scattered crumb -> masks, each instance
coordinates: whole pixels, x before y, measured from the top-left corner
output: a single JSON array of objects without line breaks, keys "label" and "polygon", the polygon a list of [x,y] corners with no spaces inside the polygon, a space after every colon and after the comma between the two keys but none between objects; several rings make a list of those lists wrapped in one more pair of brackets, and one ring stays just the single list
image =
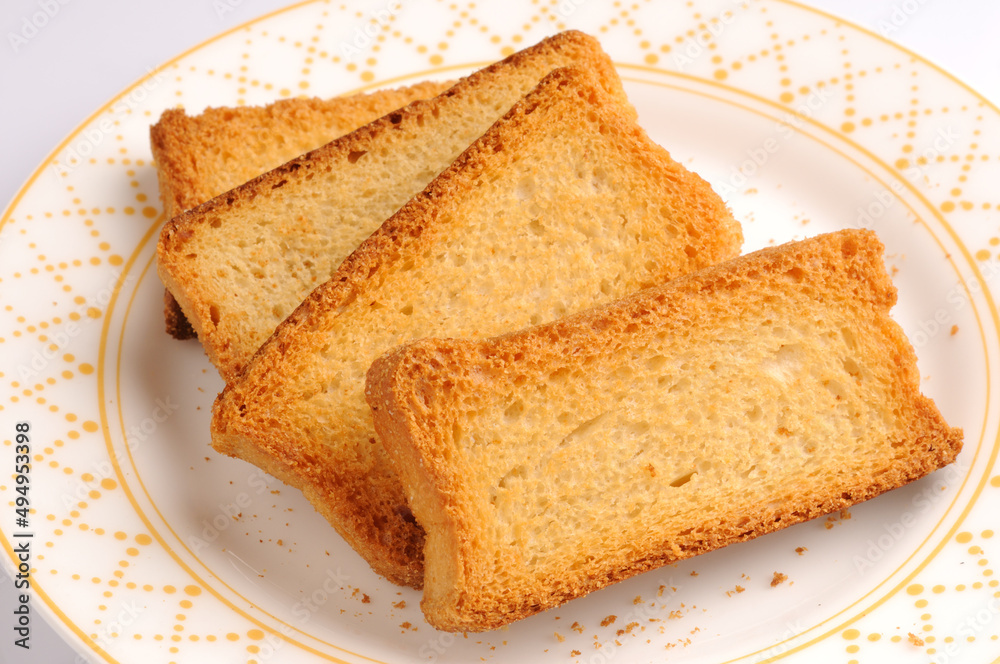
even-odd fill
[{"label": "scattered crumb", "polygon": [[584,627],[577,622],[575,622],[571,625],[571,629],[581,634],[583,633],[584,629]]},{"label": "scattered crumb", "polygon": [[771,587],[774,587],[782,583],[787,579],[787,575],[779,572],[775,571],[772,579],[770,583]]},{"label": "scattered crumb", "polygon": [[954,325],[951,327],[950,334],[953,336],[957,334],[959,330],[959,329],[958,325]]},{"label": "scattered crumb", "polygon": [[741,593],[745,591],[745,588],[737,584],[733,590],[725,592],[727,596],[731,597],[732,595]]},{"label": "scattered crumb", "polygon": [[850,520],[853,517],[848,509],[844,509],[835,515],[828,515],[825,524],[824,523],[825,528],[829,529],[835,526],[840,521]]},{"label": "scattered crumb", "polygon": [[920,647],[925,645],[925,641],[912,633],[908,633],[908,640],[912,645]]},{"label": "scattered crumb", "polygon": [[571,656],[578,657],[582,654],[581,651],[577,650],[573,650],[572,652],[571,650]]},{"label": "scattered crumb", "polygon": [[693,569],[690,573],[690,576],[695,577],[699,576],[697,575],[699,574],[695,571]]},{"label": "scattered crumb", "polygon": [[366,594],[362,594],[362,600],[361,600],[363,604],[367,604],[371,602],[370,597]]},{"label": "scattered crumb", "polygon": [[634,629],[639,626],[639,622],[630,622],[623,629],[619,629],[615,634],[620,637],[626,634],[631,634]]},{"label": "scattered crumb", "polygon": [[742,578],[748,581],[750,580],[750,577],[744,573],[742,575],[741,573],[741,578]]},{"label": "scattered crumb", "polygon": [[565,641],[565,637],[558,632],[554,632],[554,636],[556,637],[557,641],[561,643]]},{"label": "scattered crumb", "polygon": [[643,599],[642,599],[641,595],[637,595],[633,600],[633,604],[636,605],[643,603]]},{"label": "scattered crumb", "polygon": [[406,601],[404,600],[399,600],[401,601],[392,604],[393,607],[397,609],[402,609],[406,608]]},{"label": "scattered crumb", "polygon": [[276,543],[277,543],[277,545],[281,546],[283,545],[283,541],[282,539],[278,539]]},{"label": "scattered crumb", "polygon": [[802,555],[809,550],[805,547],[797,547],[795,550],[796,553],[801,556]]},{"label": "scattered crumb", "polygon": [[600,623],[601,627],[606,627],[612,624],[616,621],[617,617],[616,615],[609,615],[603,619]]}]

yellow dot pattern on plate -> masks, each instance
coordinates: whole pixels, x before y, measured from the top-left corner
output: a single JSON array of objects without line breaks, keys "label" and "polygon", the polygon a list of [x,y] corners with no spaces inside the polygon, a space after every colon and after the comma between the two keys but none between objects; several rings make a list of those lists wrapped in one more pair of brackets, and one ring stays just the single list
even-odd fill
[{"label": "yellow dot pattern on plate", "polygon": [[[117,425],[102,419],[97,405],[65,398],[67,392],[95,394],[101,368],[97,348],[78,341],[98,334],[114,312],[111,295],[131,291],[117,280],[124,274],[134,277],[142,263],[134,238],[125,241],[116,227],[153,228],[161,221],[155,170],[148,156],[148,126],[166,105],[261,104],[280,96],[336,94],[417,80],[412,74],[457,77],[475,63],[511,54],[554,30],[576,27],[609,39],[629,38],[620,64],[681,73],[725,88],[754,90],[798,121],[816,122],[862,145],[873,136],[893,146],[879,157],[910,183],[932,178],[940,185],[928,194],[935,208],[956,224],[977,214],[1000,212],[994,188],[984,193],[982,173],[996,172],[1000,150],[983,148],[995,133],[986,119],[974,120],[973,131],[956,136],[935,129],[971,115],[991,115],[968,100],[939,98],[929,90],[934,71],[898,49],[870,65],[849,46],[854,28],[789,4],[762,1],[711,8],[700,3],[538,1],[511,7],[518,20],[498,22],[487,7],[473,2],[431,2],[439,18],[432,23],[405,20],[393,2],[363,12],[344,3],[307,3],[290,10],[308,18],[285,32],[266,20],[241,28],[222,40],[234,46],[231,61],[207,62],[196,53],[157,71],[97,116],[90,129],[107,119],[113,126],[100,146],[87,144],[84,131],[73,135],[44,168],[58,176],[59,190],[41,209],[14,206],[0,223],[1,241],[21,244],[26,260],[14,273],[0,272],[0,283],[46,293],[46,308],[4,302],[9,324],[0,333],[0,349],[31,341],[40,350],[36,359],[0,373],[7,386],[0,409],[35,407],[51,432],[47,445],[34,450],[40,480],[66,487],[65,508],[38,518],[46,545],[45,557],[38,556],[39,571],[68,581],[88,601],[101,622],[84,629],[98,643],[110,637],[117,606],[137,597],[145,606],[168,601],[173,621],[141,634],[119,620],[114,632],[135,642],[167,649],[183,662],[191,644],[237,642],[242,654],[265,655],[267,631],[240,622],[220,627],[216,633],[189,634],[200,606],[218,601],[211,587],[182,570],[163,578],[149,564],[164,547],[142,524],[103,521],[102,510],[123,498],[128,485],[103,458],[93,463],[67,459],[85,448],[99,449],[104,436]],[[898,593],[927,642],[953,642],[959,634],[933,635],[934,599],[999,592],[990,561],[996,559],[994,531],[983,525],[964,526],[949,549],[966,558],[966,578],[915,578]],[[865,624],[840,631],[849,659],[906,639],[883,624]],[[79,570],[67,562],[74,548],[91,546],[108,552],[106,568],[98,572]],[[980,263],[997,261],[999,223],[994,222],[971,252]],[[84,173],[116,183],[115,197],[104,201],[82,182]],[[75,239],[73,256],[50,250],[45,239],[56,230]],[[730,36],[747,26],[758,26],[763,39],[743,46]],[[287,62],[284,74],[270,64],[277,53]],[[814,50],[828,55],[826,66],[815,67]],[[986,628],[976,638],[996,641],[995,628]],[[988,487],[1000,488],[1000,476],[991,477]]]}]

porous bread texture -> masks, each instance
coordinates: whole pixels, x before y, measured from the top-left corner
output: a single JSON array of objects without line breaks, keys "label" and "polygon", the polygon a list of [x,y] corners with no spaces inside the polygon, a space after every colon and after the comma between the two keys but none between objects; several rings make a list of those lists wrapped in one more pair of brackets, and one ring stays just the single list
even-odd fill
[{"label": "porous bread texture", "polygon": [[432,626],[451,631],[491,630],[636,574],[847,507],[918,478],[953,461],[961,449],[962,431],[948,427],[932,401],[921,394],[914,350],[888,313],[897,296],[882,262],[882,245],[871,231],[843,231],[750,254],[557,322],[482,341],[424,339],[378,358],[367,375],[367,394],[377,431],[407,491],[414,515],[426,531],[423,611]]},{"label": "porous bread texture", "polygon": [[[188,115],[182,108],[168,109],[150,129],[150,140],[165,218],[169,220],[181,212],[193,208],[286,162],[372,121],[415,100],[433,97],[452,85],[446,82],[424,82],[405,87],[379,90],[330,99],[304,98],[283,99],[264,106],[253,106],[209,108],[196,115]],[[166,331],[178,340],[197,336],[173,296],[164,289],[164,310]]]},{"label": "porous bread texture", "polygon": [[188,115],[183,108],[168,109],[150,129],[150,141],[157,171],[161,200],[166,218],[172,218],[328,142],[348,133],[416,100],[433,97],[451,86],[453,82],[428,82],[392,89],[384,89],[327,99],[311,98],[292,98],[279,100],[267,105],[208,108],[196,115]]},{"label": "porous bread texture", "polygon": [[364,375],[373,359],[401,342],[425,336],[489,335],[556,318],[735,255],[742,241],[741,228],[708,184],[676,162],[635,124],[633,109],[586,72],[576,68],[555,70],[423,191],[394,215],[344,262],[333,279],[316,289],[280,327],[214,403],[212,443],[221,452],[251,460],[300,489],[377,572],[395,582],[418,587],[422,581],[423,533],[412,517],[403,491],[378,443],[364,395]]},{"label": "porous bread texture", "polygon": [[394,212],[415,195],[553,69],[573,64],[592,71],[605,89],[622,100],[624,113],[636,113],[627,102],[615,69],[597,41],[581,32],[563,32],[468,76],[437,97],[409,105],[270,172],[169,222],[164,229],[158,248],[158,269],[162,280],[177,299],[213,363],[226,381],[232,380],[275,328],[313,289],[329,279],[345,257]]}]

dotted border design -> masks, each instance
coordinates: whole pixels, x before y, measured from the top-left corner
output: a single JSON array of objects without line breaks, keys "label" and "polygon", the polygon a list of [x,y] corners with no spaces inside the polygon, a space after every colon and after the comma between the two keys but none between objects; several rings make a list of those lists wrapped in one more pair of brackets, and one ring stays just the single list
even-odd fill
[{"label": "dotted border design", "polygon": [[[791,2],[691,2],[664,7],[649,2],[600,4],[556,0],[523,4],[499,20],[475,3],[437,2],[418,18],[393,4],[368,14],[329,2],[307,3],[254,22],[181,57],[139,82],[81,125],[32,179],[0,220],[0,249],[7,258],[0,288],[14,292],[1,313],[0,352],[18,359],[0,374],[11,390],[0,411],[44,423],[45,442],[32,459],[37,470],[65,488],[58,502],[32,514],[44,543],[33,571],[42,586],[65,584],[79,597],[52,597],[48,606],[68,630],[108,661],[129,616],[113,610],[111,598],[127,591],[177,606],[172,625],[135,641],[182,659],[206,645],[233,644],[251,661],[266,654],[267,633],[238,617],[197,633],[190,628],[206,595],[202,587],[152,561],[157,543],[138,520],[124,523],[109,502],[119,501],[124,488],[93,453],[93,442],[109,435],[101,418],[79,403],[79,393],[90,390],[103,363],[94,353],[107,333],[112,302],[139,248],[162,223],[144,133],[161,109],[183,102],[190,109],[217,103],[251,104],[296,94],[332,94],[434,75],[442,77],[513,52],[556,30],[578,27],[598,36],[618,63],[673,72],[754,92],[863,145],[879,144],[881,157],[928,199],[967,252],[980,283],[991,281],[1000,243],[1000,202],[992,185],[1000,171],[1000,150],[993,140],[1000,112],[927,63],[873,35]],[[844,661],[865,657],[900,656],[900,642],[923,655],[947,657],[956,646],[962,652],[997,640],[996,629],[978,618],[953,628],[933,623],[946,614],[929,605],[951,595],[971,596],[989,613],[1000,595],[990,562],[996,542],[985,510],[974,510],[949,543],[972,571],[959,583],[931,583],[923,577],[949,579],[948,571],[931,567],[897,597],[922,624],[919,634],[886,636],[874,613],[842,632]],[[59,541],[72,535],[112,553],[101,567],[49,566]],[[128,183],[128,192],[110,201],[91,195],[109,180]],[[52,294],[55,304],[47,314],[30,305],[26,292]],[[72,246],[46,241],[58,222],[61,233],[72,233]],[[1000,475],[992,475],[982,489],[1000,489]],[[955,94],[940,96],[927,93],[942,86]],[[0,484],[0,493],[9,499],[12,486]],[[87,625],[78,616],[100,616]],[[949,123],[963,131],[949,135]]]}]

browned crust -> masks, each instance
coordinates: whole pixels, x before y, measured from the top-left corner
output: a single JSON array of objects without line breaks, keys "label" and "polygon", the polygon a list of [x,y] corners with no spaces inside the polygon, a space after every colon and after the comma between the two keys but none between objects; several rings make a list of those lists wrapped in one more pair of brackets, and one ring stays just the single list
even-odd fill
[{"label": "browned crust", "polygon": [[[842,231],[744,256],[641,292],[621,301],[552,323],[483,341],[423,340],[399,347],[375,361],[368,374],[366,392],[379,436],[412,497],[415,515],[428,531],[427,580],[423,607],[429,621],[438,628],[455,631],[479,631],[493,629],[637,574],[842,509],[908,483],[954,461],[962,446],[962,430],[948,427],[933,401],[920,394],[914,349],[888,314],[897,296],[882,262],[882,245],[871,231]],[[712,314],[703,306],[705,294],[755,288],[754,284],[805,266],[810,271],[831,273],[836,286],[851,294],[860,311],[875,318],[881,334],[891,341],[892,355],[885,359],[893,368],[911,415],[906,430],[895,432],[906,449],[895,461],[880,459],[850,484],[814,487],[798,504],[758,508],[748,513],[734,514],[720,523],[694,524],[689,537],[667,541],[618,567],[593,576],[592,570],[549,581],[546,594],[527,592],[516,601],[477,596],[478,587],[439,587],[450,582],[440,569],[469,570],[477,565],[469,543],[475,517],[464,489],[461,463],[435,434],[451,425],[436,418],[443,408],[435,401],[450,402],[469,390],[503,392],[512,375],[531,375],[582,362],[589,356],[613,353],[620,339],[651,336],[657,330],[681,331],[691,321]],[[467,375],[478,376],[475,388],[462,383]]]},{"label": "browned crust", "polygon": [[253,361],[257,360],[268,346],[280,347],[299,334],[299,327],[322,319],[325,313],[335,312],[381,281],[381,276],[406,254],[416,254],[432,243],[436,233],[442,232],[443,207],[460,208],[464,192],[474,187],[478,176],[488,165],[495,168],[496,155],[503,153],[504,147],[518,141],[527,117],[556,90],[565,86],[579,86],[581,91],[591,89],[590,103],[600,110],[606,123],[614,128],[609,134],[629,138],[650,149],[640,151],[650,167],[673,173],[687,180],[691,199],[701,206],[702,218],[691,221],[701,229],[701,238],[708,241],[699,267],[705,267],[735,254],[742,243],[742,230],[735,221],[730,227],[709,226],[705,220],[731,219],[729,211],[707,183],[695,174],[685,171],[657,148],[633,122],[632,107],[594,100],[593,78],[582,70],[574,67],[555,70],[543,80],[532,94],[512,108],[496,126],[457,158],[443,173],[395,214],[345,259],[331,279],[320,286],[282,323],[269,340],[257,353]]},{"label": "browned crust", "polygon": [[[197,115],[189,116],[181,109],[168,109],[150,129],[150,142],[156,168],[161,202],[168,220],[286,161],[417,99],[432,97],[451,86],[450,82],[422,82],[409,86],[329,99],[305,98],[285,99],[263,106],[209,108]],[[164,296],[164,312],[167,333],[178,339],[194,338],[196,334],[170,291],[166,290]],[[273,163],[261,161],[257,154],[248,154],[248,139],[253,138],[267,142],[279,161]],[[283,140],[279,148],[277,138]]]},{"label": "browned crust", "polygon": [[[425,189],[400,210],[343,262],[332,279],[315,290],[277,329],[238,376],[231,380],[214,405],[212,429],[213,445],[221,452],[242,457],[270,458],[272,464],[295,476],[316,495],[327,494],[340,512],[338,528],[343,534],[347,528],[372,534],[345,536],[377,572],[396,582],[418,587],[422,581],[422,531],[416,523],[399,517],[408,502],[387,460],[378,459],[377,472],[384,481],[341,472],[342,462],[328,453],[322,445],[306,445],[282,428],[281,407],[294,408],[295,404],[274,405],[274,395],[282,391],[286,367],[294,365],[294,356],[322,346],[323,330],[337,317],[338,311],[368,289],[375,289],[394,264],[419,253],[432,244],[437,234],[447,232],[444,210],[461,205],[463,191],[474,185],[477,175],[491,162],[493,167],[511,157],[499,147],[516,144],[539,99],[545,99],[564,86],[580,90],[603,115],[613,137],[617,133],[643,146],[648,138],[634,126],[634,112],[627,103],[613,102],[611,96],[602,92],[591,75],[571,68],[555,71]],[[705,182],[684,170],[691,197],[701,199],[703,219],[698,222],[705,237],[718,234],[715,242],[707,245],[702,259],[706,264],[736,254],[742,239],[738,224]],[[256,409],[258,419],[267,408],[268,425],[243,421],[249,407]],[[665,157],[656,164],[672,173],[680,167]],[[576,92],[563,103],[578,105]],[[383,449],[373,441],[375,455],[384,455]],[[399,551],[417,552],[411,560]],[[373,502],[383,506],[378,514],[372,508]],[[711,227],[711,223],[729,223],[723,228]],[[715,205],[710,214],[704,210],[707,205]],[[373,496],[373,485],[381,495]]]},{"label": "browned crust", "polygon": [[[520,135],[518,120],[538,97],[545,98],[560,79],[584,75],[570,70],[558,70],[549,75],[527,99],[519,103],[505,116],[504,121],[462,154],[444,173],[381,227],[341,264],[333,278],[315,290],[277,329],[239,376],[230,382],[215,402],[212,427],[213,447],[226,454],[251,460],[304,491],[307,497],[318,498],[317,507],[377,572],[395,583],[420,588],[423,582],[423,531],[408,512],[406,497],[387,460],[380,461],[376,477],[345,471],[343,461],[330,454],[324,446],[302,446],[300,441],[288,440],[278,421],[266,429],[242,424],[243,404],[264,401],[280,383],[288,346],[311,347],[310,333],[319,329],[362,289],[380,283],[380,275],[407,252],[418,252],[433,241],[430,228],[441,223],[440,216],[428,213],[435,199],[460,203],[462,187],[467,187],[504,139]],[[372,441],[379,454],[383,450]]]},{"label": "browned crust", "polygon": [[184,340],[197,338],[197,334],[184,314],[179,304],[168,289],[164,287],[163,294],[163,306],[165,329],[169,335],[178,340]]},{"label": "browned crust", "polygon": [[[213,363],[227,381],[234,380],[249,359],[234,353],[227,340],[216,334],[209,305],[211,298],[202,285],[186,279],[185,266],[179,259],[185,254],[184,246],[202,224],[210,223],[218,213],[253,205],[255,199],[273,194],[276,189],[294,187],[309,181],[311,171],[332,168],[348,159],[351,154],[370,150],[378,136],[410,123],[418,123],[423,115],[436,113],[453,99],[474,95],[481,79],[508,68],[517,69],[534,58],[544,58],[552,52],[570,52],[581,68],[591,72],[608,92],[623,101],[622,107],[635,118],[635,111],[627,101],[614,68],[593,37],[577,31],[565,31],[470,75],[433,99],[416,101],[329,143],[177,216],[164,226],[157,249],[158,272],[163,282],[181,305]],[[338,275],[348,274],[353,268],[338,271]]]}]

